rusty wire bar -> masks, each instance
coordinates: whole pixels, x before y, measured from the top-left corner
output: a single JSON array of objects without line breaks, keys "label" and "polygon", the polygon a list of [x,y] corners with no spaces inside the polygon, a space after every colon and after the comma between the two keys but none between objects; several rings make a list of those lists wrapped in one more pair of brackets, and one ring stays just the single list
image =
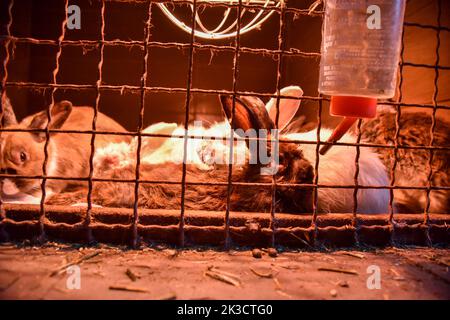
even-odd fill
[{"label": "rusty wire bar", "polygon": [[[440,61],[440,55],[441,37],[440,39],[441,31],[441,17],[442,11],[441,4],[441,0],[437,0],[437,19],[436,40],[435,56],[436,54],[435,66],[434,89],[432,99],[433,103],[436,107],[437,103],[437,99],[439,91],[438,83],[439,77],[439,70],[438,66]],[[433,175],[433,160],[434,152],[430,148],[430,152],[428,164],[429,169],[428,176],[428,187],[426,193],[426,204],[424,212],[424,223],[426,226],[426,238],[427,242],[431,247],[432,243],[430,236],[430,221],[429,212],[431,204],[431,196],[430,198]],[[433,147],[434,141],[434,133],[436,125],[436,115],[437,109],[433,107],[432,116],[432,120],[430,130],[430,140],[429,145]]]},{"label": "rusty wire bar", "polygon": [[[124,47],[137,46],[142,48],[145,46],[156,48],[177,48],[180,50],[187,49],[191,46],[185,43],[169,42],[160,42],[154,41],[146,43],[138,40],[65,40],[61,42],[61,46],[77,46],[94,48],[100,45],[113,46],[126,46]],[[273,56],[283,53],[287,56],[309,58],[320,58],[320,53],[314,52],[307,52],[292,48],[288,50],[272,50],[261,48],[241,47],[241,52],[246,53],[259,54]],[[28,37],[0,36],[0,41],[11,41],[14,43],[20,43],[40,45],[51,45],[58,46],[57,40],[45,39],[39,39]],[[234,50],[232,46],[193,43],[194,49],[217,51],[217,52]],[[410,67],[432,69],[450,70],[450,66],[446,66],[420,63],[416,63],[409,61],[404,61],[400,63],[400,65]]]},{"label": "rusty wire bar", "polygon": [[[374,143],[366,143],[336,142],[332,143],[324,141],[319,141],[319,144],[331,144],[339,146],[357,146],[371,148],[377,148],[394,149],[396,146]],[[450,146],[446,146],[404,145],[398,145],[397,149],[422,150],[441,150],[448,151],[450,150]],[[137,136],[139,132],[133,132],[105,131],[97,130],[94,132],[98,135],[107,135],[130,136]],[[230,138],[221,136],[207,135],[203,136],[191,135],[187,134],[189,139],[218,140],[229,141]],[[92,135],[93,131],[91,130],[77,130],[55,129],[49,129],[49,133],[75,133]],[[142,132],[140,136],[145,137],[172,138],[184,139],[184,135],[174,135],[150,133],[146,133]],[[299,139],[279,139],[279,142],[285,143],[306,144],[315,144],[318,142]],[[45,129],[13,129],[0,129],[0,132],[45,132]],[[264,138],[252,137],[248,137],[247,140],[267,140]]]},{"label": "rusty wire bar", "polygon": [[[42,167],[43,176],[41,186],[41,192],[42,192],[40,204],[41,215],[39,221],[40,231],[39,241],[45,241],[45,228],[44,230],[45,210],[46,186],[47,167],[49,155],[48,152],[48,148],[50,141],[50,135],[49,128],[52,118],[51,113],[51,109],[55,102],[55,93],[58,87],[54,87],[51,92],[51,103],[46,109],[47,122],[45,126],[45,134],[44,155],[44,159]],[[58,39],[58,50],[56,54],[55,67],[52,73],[52,83],[56,85],[57,83],[57,76],[59,72],[59,68],[60,58],[62,54],[62,47],[60,43],[65,37],[67,21],[68,17],[68,0],[65,0],[65,14],[64,19],[61,25],[61,34]]]},{"label": "rusty wire bar", "polygon": [[[140,243],[140,239],[138,231],[139,217],[139,211],[138,207],[139,203],[139,194],[140,172],[141,157],[142,137],[142,131],[144,127],[144,122],[145,102],[146,92],[144,89],[147,83],[148,71],[148,61],[149,53],[148,46],[144,45],[143,72],[141,80],[141,84],[142,88],[140,98],[140,108],[139,117],[138,132],[137,139],[138,137],[135,174],[136,182],[135,180],[134,199],[133,209],[132,238],[132,244],[134,248],[139,247]],[[145,26],[144,38],[145,43],[149,42],[151,35],[150,28],[151,30],[152,1],[148,5],[148,15]]]},{"label": "rusty wire bar", "polygon": [[[319,141],[319,144],[331,144],[339,146],[356,146],[372,148],[377,148],[394,149],[396,146],[374,143],[364,143],[338,142],[332,143],[324,141]],[[441,150],[448,151],[450,150],[450,146],[446,146],[404,145],[398,145],[397,149],[422,150]],[[105,131],[97,130],[94,132],[98,135],[107,135],[130,136],[137,136],[138,132],[133,132]],[[141,137],[151,137],[184,139],[184,135],[174,135],[150,133],[141,132]],[[226,137],[210,135],[201,136],[193,135],[188,135],[188,139],[219,140],[228,141],[231,139]],[[91,130],[76,130],[54,129],[49,129],[49,133],[75,133],[92,135],[93,131]],[[306,144],[315,144],[318,142],[299,139],[279,139],[279,142],[285,143]],[[13,129],[0,129],[0,132],[45,132],[45,129]],[[248,137],[247,140],[267,140],[264,138],[252,137]]]},{"label": "rusty wire bar", "polygon": [[[146,44],[145,41],[133,40],[65,40],[60,44],[63,46],[79,46],[87,48],[95,48],[102,44],[106,46],[118,46],[131,47],[135,46],[143,48],[145,46],[153,48],[163,48],[167,49],[172,48],[176,48],[180,50],[189,49],[191,44],[175,42],[166,42],[150,41]],[[14,43],[19,43],[39,45],[51,45],[56,46],[58,45],[57,40],[47,39],[38,39],[29,37],[2,36],[0,38],[2,42],[10,41]],[[194,48],[200,50],[208,50],[220,52],[225,51],[234,52],[234,47],[225,45],[207,44],[193,43]],[[314,52],[307,52],[294,48],[282,51],[286,56],[310,58],[315,59],[320,58],[320,53]],[[241,47],[240,51],[244,53],[258,54],[270,56],[275,56],[280,53],[278,50],[272,50],[261,48]]]},{"label": "rusty wire bar", "polygon": [[[284,41],[286,33],[284,19],[285,21],[285,4],[282,2],[280,6],[279,19],[278,46],[278,51],[280,52],[278,56],[277,66],[276,81],[276,104],[275,127],[275,143],[279,145],[279,137],[278,130],[279,126],[280,104],[280,97],[281,85],[283,62],[283,55],[282,53],[284,49],[285,43]],[[277,226],[276,213],[276,198],[277,182],[274,173],[272,176],[272,195],[270,222],[271,220],[270,226],[272,231],[271,246],[275,248],[276,240],[276,230]],[[275,152],[271,147],[271,153],[270,157],[274,156],[273,152]],[[278,152],[280,152],[279,146],[278,148]]]},{"label": "rusty wire bar", "polygon": [[[94,48],[100,45],[115,46],[123,46],[127,47],[134,46],[142,47],[147,46],[157,48],[171,48],[186,49],[190,47],[189,44],[172,42],[150,42],[146,43],[136,40],[104,40],[100,41],[94,40],[65,40],[60,44],[63,46],[73,46],[90,47]],[[320,53],[312,52],[305,52],[291,47],[289,50],[272,50],[261,48],[242,47],[240,51],[247,53],[269,55],[275,56],[282,53],[288,56],[310,58],[320,58]],[[20,43],[42,45],[53,45],[58,46],[57,40],[45,39],[39,39],[28,37],[0,36],[0,40],[4,41],[8,40],[14,43]],[[194,43],[193,45],[195,49],[209,50],[218,52],[225,51],[233,51],[233,46],[204,44]],[[450,66],[435,65],[420,63],[416,63],[408,61],[404,61],[400,65],[411,67],[431,69],[437,68],[443,70],[450,70]]]},{"label": "rusty wire bar", "polygon": [[[433,65],[427,64],[423,64],[408,62],[403,62],[402,64],[403,66],[407,66],[419,68],[435,69],[440,70],[450,70],[450,66]],[[440,30],[439,28],[438,30]]]},{"label": "rusty wire bar", "polygon": [[[96,90],[96,85],[80,84],[58,84],[40,83],[16,81],[6,82],[6,86],[24,88],[28,88],[36,90],[42,90],[56,88],[60,89],[81,90]],[[380,100],[379,105],[390,105],[394,106],[398,105],[402,107],[414,107],[431,109],[435,108],[439,109],[450,110],[450,105],[445,105],[439,104],[435,107],[433,104],[401,103],[393,102],[385,100]],[[142,86],[124,85],[103,85],[99,87],[102,90],[107,90],[125,92],[140,92]],[[179,93],[185,93],[187,92],[186,88],[153,87],[146,87],[145,90],[150,92]],[[232,91],[227,90],[192,88],[190,90],[191,93],[213,94],[224,94],[233,95]],[[246,91],[237,91],[237,94],[243,96],[253,96],[261,98],[276,98],[276,94],[266,93],[262,93]],[[326,97],[308,96],[302,96],[302,100],[309,101],[317,101],[319,100],[330,101],[330,98]],[[291,96],[284,96],[280,95],[280,98],[287,99],[299,99]]]},{"label": "rusty wire bar", "polygon": [[[99,107],[101,96],[100,87],[102,83],[103,77],[104,49],[105,45],[101,42],[99,50],[99,61],[97,66],[98,72],[98,78],[96,82],[96,96],[95,100],[94,113],[92,121],[92,133],[90,145],[89,170],[88,190],[87,201],[87,208],[85,222],[84,220],[87,236],[87,240],[89,244],[94,241],[91,228],[90,227],[91,221],[92,201],[93,181],[92,181],[94,170],[95,141],[96,136],[97,120],[99,111]],[[105,2],[101,0],[100,20],[101,18],[100,36],[103,42],[105,37]]]},{"label": "rusty wire bar", "polygon": [[[397,167],[398,163],[398,159],[399,139],[401,127],[400,125],[401,113],[401,109],[399,105],[396,105],[395,108],[396,115],[395,116],[395,129],[394,140],[393,161],[390,172],[390,186],[395,186],[396,178],[395,171]],[[404,64],[402,64],[404,57],[405,45],[404,40],[405,34],[404,27],[403,27],[401,39],[401,47],[398,74],[399,72],[398,92],[398,96],[397,101],[401,103],[403,96],[403,70]],[[394,243],[396,222],[395,221],[395,212],[394,203],[395,197],[394,189],[389,189],[389,223],[391,230],[391,235],[390,242],[392,246]]]},{"label": "rusty wire bar", "polygon": [[[426,190],[429,188],[432,190],[450,190],[450,186],[407,186],[403,185],[399,186],[381,185],[358,185],[358,189],[386,189],[419,190]],[[319,184],[309,183],[278,183],[278,187],[307,188],[313,188],[346,189],[354,189],[354,184],[348,185]],[[93,177],[92,182],[103,182],[134,183],[135,179],[104,178],[97,178]],[[45,176],[47,180],[82,181],[88,181],[90,177],[72,177],[50,176]],[[140,179],[140,182],[144,184],[166,184],[168,185],[181,184],[177,182],[168,180],[154,180]],[[226,186],[228,182],[188,182],[187,180],[186,185],[209,186]],[[262,187],[271,186],[272,184],[263,182],[259,183],[251,182],[233,182],[233,185],[240,186],[258,186]],[[42,179],[43,176],[3,174],[0,174],[0,177],[5,178],[10,178],[19,177],[25,179]]]},{"label": "rusty wire bar", "polygon": [[[3,125],[4,107],[3,103],[6,102],[6,84],[8,76],[8,64],[10,60],[10,47],[11,41],[7,39],[4,46],[5,50],[5,57],[2,64],[3,72],[3,76],[0,85],[0,130],[3,129]],[[14,0],[10,0],[8,7],[8,21],[6,25],[6,30],[7,36],[11,36],[11,27],[13,22],[12,9],[14,5]],[[4,236],[3,222],[6,217],[4,212],[3,205],[3,201],[1,196],[0,199],[0,239]],[[3,181],[0,181],[0,186],[3,190]]]},{"label": "rusty wire bar", "polygon": [[234,145],[234,132],[236,109],[236,95],[238,82],[239,70],[240,44],[240,32],[241,20],[242,0],[239,0],[239,5],[237,9],[237,16],[236,33],[234,45],[233,65],[233,69],[232,92],[233,92],[231,118],[229,122],[231,126],[230,133],[230,152],[228,168],[227,185],[227,191],[226,206],[224,223],[225,235],[224,248],[228,249],[231,244],[230,237],[230,208],[232,188],[233,184],[232,179],[234,152],[233,153]]},{"label": "rusty wire bar", "polygon": [[179,232],[179,244],[182,248],[185,244],[185,204],[186,182],[187,166],[186,168],[187,158],[188,135],[189,121],[189,113],[191,101],[191,90],[193,74],[194,54],[194,49],[193,44],[195,40],[195,35],[194,31],[196,23],[195,17],[197,12],[197,0],[193,0],[192,3],[193,7],[191,20],[191,25],[192,31],[190,37],[189,57],[188,64],[187,84],[186,93],[185,111],[184,126],[184,133],[183,156],[182,172],[181,189],[181,207],[180,211]]},{"label": "rusty wire bar", "polygon": [[450,32],[450,28],[445,26],[437,26],[424,24],[409,22],[404,22],[404,26],[409,27],[415,27],[425,29],[433,29],[435,30],[440,29],[441,31],[445,31]]},{"label": "rusty wire bar", "polygon": [[322,100],[318,100],[317,119],[318,124],[317,128],[316,137],[317,142],[315,151],[314,180],[313,182],[316,187],[314,187],[313,198],[313,211],[310,228],[313,228],[313,240],[312,242],[314,246],[317,243],[318,229],[317,219],[319,212],[319,196],[318,189],[317,185],[319,184],[319,174],[320,152],[320,134],[322,127],[322,108],[323,110]]},{"label": "rusty wire bar", "polygon": [[360,143],[362,134],[361,130],[362,118],[357,121],[356,131],[357,135],[356,140],[357,147],[356,145],[355,164],[354,180],[353,203],[353,212],[352,227],[354,230],[355,244],[357,245],[359,244],[358,231],[357,233],[358,227],[358,217],[357,213],[358,207],[358,200],[359,182],[360,162],[359,164],[360,156],[360,147],[358,144]]}]

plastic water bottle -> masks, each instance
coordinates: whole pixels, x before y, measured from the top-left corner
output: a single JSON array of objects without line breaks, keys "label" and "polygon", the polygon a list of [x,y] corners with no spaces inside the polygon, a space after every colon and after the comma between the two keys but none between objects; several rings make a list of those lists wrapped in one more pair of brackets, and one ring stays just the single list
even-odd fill
[{"label": "plastic water bottle", "polygon": [[[391,98],[395,95],[397,70],[401,45],[401,37],[405,6],[405,0],[325,0],[325,14],[323,26],[319,83],[319,93],[331,96],[330,114],[345,117],[327,142],[337,142],[358,118],[370,118],[376,115],[377,99]],[[331,145],[322,147],[321,152],[323,155]]]}]

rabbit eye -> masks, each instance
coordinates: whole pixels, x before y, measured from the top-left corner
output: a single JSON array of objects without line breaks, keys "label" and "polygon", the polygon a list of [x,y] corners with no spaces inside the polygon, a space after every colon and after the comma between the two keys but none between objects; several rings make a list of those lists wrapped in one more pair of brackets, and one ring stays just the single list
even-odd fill
[{"label": "rabbit eye", "polygon": [[27,160],[27,156],[26,156],[25,152],[21,152],[20,155],[20,160],[21,162],[25,162]]}]

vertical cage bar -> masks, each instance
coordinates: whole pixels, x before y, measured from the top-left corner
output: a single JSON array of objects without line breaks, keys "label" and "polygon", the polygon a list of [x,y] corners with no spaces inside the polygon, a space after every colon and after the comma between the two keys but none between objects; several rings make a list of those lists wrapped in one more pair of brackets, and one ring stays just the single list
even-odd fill
[{"label": "vertical cage bar", "polygon": [[[51,94],[51,101],[50,105],[46,109],[47,122],[45,128],[44,160],[42,167],[43,176],[41,186],[41,190],[42,194],[40,204],[39,230],[40,232],[39,240],[42,242],[46,238],[44,225],[45,217],[45,203],[46,193],[47,171],[47,165],[49,156],[48,152],[48,148],[50,141],[50,136],[49,127],[51,120],[51,109],[55,103],[55,93],[57,90],[57,86],[53,86]],[[57,84],[57,76],[59,72],[60,64],[60,58],[62,54],[62,43],[65,37],[67,21],[68,17],[68,0],[65,0],[65,13],[64,19],[61,25],[61,34],[58,39],[58,50],[56,56],[55,63],[55,67],[52,73],[52,84],[55,85]]]},{"label": "vertical cage bar", "polygon": [[361,136],[362,134],[361,129],[362,119],[357,120],[357,133],[356,144],[355,149],[356,147],[355,164],[354,180],[353,201],[353,209],[352,226],[354,229],[355,245],[359,245],[358,222],[358,217],[357,213],[358,207],[358,201],[359,181],[358,181],[360,169],[359,163],[360,157],[360,148]]},{"label": "vertical cage bar", "polygon": [[228,169],[227,184],[227,196],[226,200],[225,223],[225,241],[224,245],[227,250],[231,242],[229,229],[230,223],[230,208],[232,188],[232,179],[234,152],[234,131],[236,102],[237,89],[239,73],[240,42],[240,32],[241,20],[242,4],[242,0],[239,1],[237,16],[236,30],[235,45],[233,61],[233,75],[232,90],[233,94],[232,107],[231,118],[228,122],[231,124],[230,135],[230,149]]},{"label": "vertical cage bar", "polygon": [[319,95],[320,99],[318,101],[317,120],[318,124],[316,134],[316,145],[315,156],[314,175],[314,179],[313,183],[314,187],[313,198],[313,214],[310,227],[313,228],[313,245],[316,245],[318,230],[317,222],[317,218],[319,210],[319,189],[318,185],[319,181],[319,173],[320,151],[321,143],[320,133],[322,125],[322,118],[323,98],[322,94]]},{"label": "vertical cage bar", "polygon": [[179,244],[183,247],[185,243],[185,232],[184,228],[185,224],[185,198],[186,190],[187,158],[188,136],[189,116],[190,112],[192,79],[193,75],[194,52],[195,30],[196,21],[195,17],[197,12],[197,0],[193,0],[192,14],[191,19],[191,28],[189,52],[188,73],[187,78],[186,99],[185,106],[184,129],[184,136],[182,173],[181,186],[182,187],[181,194],[181,207],[180,211],[179,234]]},{"label": "vertical cage bar", "polygon": [[92,132],[90,145],[89,170],[88,190],[87,201],[87,210],[84,225],[86,229],[86,234],[88,243],[93,242],[93,238],[92,231],[90,227],[91,222],[92,200],[93,181],[92,181],[94,170],[95,142],[96,135],[97,121],[99,111],[99,107],[101,96],[100,87],[103,81],[102,70],[103,72],[104,54],[105,28],[105,7],[106,5],[104,0],[101,0],[100,18],[101,20],[100,34],[101,38],[99,53],[100,58],[97,66],[98,72],[98,78],[96,82],[96,95],[93,119],[92,120]]},{"label": "vertical cage bar", "polygon": [[[10,0],[8,7],[8,21],[6,25],[6,34],[7,38],[4,45],[5,51],[5,57],[2,64],[4,74],[0,85],[0,129],[3,129],[3,123],[4,107],[3,103],[6,102],[7,97],[6,94],[6,84],[8,76],[8,66],[10,59],[10,53],[9,53],[11,41],[11,28],[13,21],[12,13],[12,9],[14,5],[14,0]],[[4,227],[3,223],[5,218],[6,218],[3,206],[3,201],[0,195],[0,238],[4,231]],[[3,188],[3,179],[0,184],[0,187]],[[2,191],[0,189],[0,194]]]},{"label": "vertical cage bar", "polygon": [[[395,192],[396,176],[395,172],[398,164],[399,139],[401,127],[400,123],[401,115],[401,108],[399,104],[395,104],[395,125],[394,144],[393,155],[394,153],[393,162],[390,171],[390,179],[389,200],[389,224],[391,229],[390,238],[390,242],[392,246],[394,243],[396,222],[395,221]],[[404,49],[405,51],[404,34],[405,30],[403,25],[401,40],[401,46],[399,66],[399,74],[398,93],[397,102],[401,103],[403,99],[403,84],[404,80],[403,73]]]},{"label": "vertical cage bar", "polygon": [[139,190],[141,157],[142,137],[142,132],[144,125],[145,100],[146,96],[146,92],[145,87],[147,86],[148,66],[149,49],[148,44],[150,40],[151,34],[150,30],[151,26],[152,2],[150,1],[148,5],[148,15],[145,26],[144,35],[144,48],[143,71],[141,81],[140,104],[139,121],[137,133],[137,153],[136,157],[135,180],[134,196],[133,215],[132,237],[133,247],[136,248],[140,246],[140,240],[138,232],[139,216]]},{"label": "vertical cage bar", "polygon": [[[437,18],[436,41],[436,47],[435,52],[436,56],[435,65],[434,90],[432,98],[433,108],[431,121],[430,134],[430,141],[429,146],[433,147],[435,138],[434,133],[436,125],[437,101],[439,90],[438,86],[439,76],[440,48],[441,44],[441,40],[440,36],[441,32],[441,1],[439,0],[437,2]],[[430,195],[431,191],[433,174],[433,167],[432,169],[434,152],[433,148],[428,149],[430,152],[428,164],[428,180],[426,194],[426,204],[424,212],[424,222],[423,222],[426,226],[426,240],[431,247],[432,243],[430,236],[430,221],[429,212],[431,204],[431,199]]]},{"label": "vertical cage bar", "polygon": [[[285,11],[284,13],[285,4],[282,0],[280,7],[280,11],[278,39],[278,52],[279,50],[277,65],[276,88],[276,111],[275,122],[276,136],[269,135],[271,139],[275,139],[275,143],[278,143],[279,136],[278,131],[280,100],[281,80],[282,76],[281,73],[283,65],[283,53],[285,44],[284,40],[285,36],[285,25],[284,21],[285,17]],[[272,247],[275,247],[276,241],[275,237],[276,229],[276,189],[277,187],[275,173],[272,177],[272,194],[270,222],[270,227],[272,231],[271,244]],[[271,152],[275,152],[274,151],[271,147]],[[271,154],[270,156],[272,157],[275,155]]]},{"label": "vertical cage bar", "polygon": [[[313,196],[313,213],[310,228],[313,228],[313,246],[317,245],[318,230],[317,219],[319,211],[319,186],[318,188],[319,180],[319,169],[320,159],[321,137],[322,120],[323,100],[323,94],[319,93],[318,105],[317,116],[317,122],[318,122],[316,134],[315,164],[314,167],[314,179],[313,183],[314,187]],[[321,0],[315,2],[310,6],[308,15],[311,15],[316,9],[320,4]],[[322,26],[321,28],[323,33],[323,19],[324,21],[323,12],[321,16],[322,20]]]},{"label": "vertical cage bar", "polygon": [[[12,13],[12,9],[14,5],[14,0],[10,0],[8,7],[8,21],[6,24],[6,39],[4,43],[5,53],[5,57],[2,64],[3,72],[3,77],[1,82],[0,91],[1,101],[0,108],[0,128],[2,128],[3,119],[4,111],[3,106],[3,102],[7,98],[6,93],[6,84],[8,76],[8,66],[10,59],[10,53],[9,53],[11,41],[11,28],[13,21]],[[0,199],[0,207],[2,203],[1,196]]]}]

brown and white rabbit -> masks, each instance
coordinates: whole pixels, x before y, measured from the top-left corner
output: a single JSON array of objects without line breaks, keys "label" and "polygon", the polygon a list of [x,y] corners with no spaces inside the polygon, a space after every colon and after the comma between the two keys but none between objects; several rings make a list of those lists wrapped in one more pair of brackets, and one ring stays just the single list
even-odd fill
[{"label": "brown and white rabbit", "polygon": [[[32,132],[2,131],[0,137],[0,168],[2,173],[30,176],[38,176],[43,174],[44,154],[44,148],[46,137],[45,132]],[[89,170],[89,164],[91,135],[75,133],[51,133],[48,145],[48,157],[46,172],[48,176],[69,177],[87,177]],[[91,130],[94,111],[92,107],[73,107],[70,101],[61,101],[50,107],[51,119],[48,129],[83,130]],[[41,185],[42,179],[28,179],[19,177],[2,179],[2,187],[1,191],[2,201],[6,202],[39,203],[41,199]],[[7,98],[3,104],[2,128],[7,129],[45,129],[48,120],[46,110],[25,118],[18,124],[12,107]],[[83,183],[73,181],[49,179],[46,183],[46,196],[63,191],[73,184],[77,185]],[[99,113],[97,120],[97,130],[106,131],[126,131],[122,126],[104,114]],[[108,144],[123,141],[130,141],[129,137],[98,134],[95,140],[95,148],[101,148]]]},{"label": "brown and white rabbit", "polygon": [[[430,150],[417,148],[416,149],[398,148],[397,153],[397,162],[394,173],[396,186],[420,187],[428,187]],[[397,144],[405,146],[429,146],[431,139],[430,130],[432,122],[430,114],[405,110],[400,114],[399,125],[400,129]],[[379,108],[380,111],[376,118],[364,121],[362,127],[362,138],[369,142],[391,146],[395,145],[396,119],[396,114],[393,108]],[[403,213],[421,213],[425,211],[427,199],[425,190],[399,188],[394,190],[395,210]],[[431,186],[449,187],[450,183],[449,175],[450,171],[450,151],[443,149],[433,149]],[[450,213],[450,190],[440,190],[431,190],[429,212],[436,213]],[[450,147],[450,124],[436,117],[433,145],[439,147]],[[395,157],[394,148],[376,148],[389,172],[393,166]]]},{"label": "brown and white rabbit", "polygon": [[[148,208],[176,209],[180,207],[182,164],[184,145],[183,139],[175,138],[159,139],[149,147],[148,143],[155,138],[143,138],[140,173],[140,178],[144,180],[170,181],[177,184],[140,184],[138,206]],[[227,192],[228,162],[214,161],[219,159],[229,159],[229,147],[221,140],[188,139],[187,152],[186,181],[191,182],[226,183],[218,186],[190,185],[186,186],[185,205],[187,209],[215,210],[223,210],[226,205]],[[274,176],[277,181],[276,212],[307,213],[312,211],[312,199],[313,189],[309,187],[297,188],[283,187],[282,183],[297,183],[312,184],[314,180],[314,169],[316,144],[280,143],[278,170]],[[96,154],[96,175],[117,179],[135,179],[135,141],[129,145],[111,145]],[[354,185],[355,148],[341,146],[333,149],[319,160],[319,184]],[[255,97],[238,97],[236,103],[234,129],[273,129],[274,125],[276,99],[271,99],[266,106],[261,100]],[[241,211],[256,211],[263,212],[271,209],[271,186],[263,186],[233,185],[231,197],[231,209]],[[92,196],[94,203],[104,206],[131,207],[134,202],[134,183],[95,182]],[[384,166],[375,153],[366,148],[361,148],[359,184],[383,186],[388,184],[387,174]],[[353,212],[353,188],[343,189],[319,188],[319,212]],[[232,182],[272,182],[272,176],[261,174],[262,163],[250,164],[248,160],[252,157],[245,143],[235,144],[233,160],[238,153],[243,153],[246,161],[242,164],[233,165]],[[363,189],[358,192],[358,213],[385,213],[388,209],[388,192],[384,189]],[[300,99],[280,99],[280,128],[285,127],[300,106]],[[202,134],[206,136],[214,136],[229,137],[231,128],[227,121],[208,128],[197,127],[189,128],[188,134]],[[86,190],[75,193],[55,195],[48,201],[52,204],[71,204],[86,199]],[[171,124],[160,124],[149,127],[148,131],[159,132],[159,130],[183,136],[184,128]],[[281,138],[316,141],[316,130],[304,133],[289,134]],[[303,92],[297,87],[289,87],[282,90],[281,95],[300,98]],[[221,101],[226,115],[230,117],[233,103],[232,97],[222,96]],[[324,129],[321,132],[321,140],[326,140],[332,131]],[[348,135],[345,139],[354,141],[355,137]],[[214,158],[213,162],[205,160]]]}]

